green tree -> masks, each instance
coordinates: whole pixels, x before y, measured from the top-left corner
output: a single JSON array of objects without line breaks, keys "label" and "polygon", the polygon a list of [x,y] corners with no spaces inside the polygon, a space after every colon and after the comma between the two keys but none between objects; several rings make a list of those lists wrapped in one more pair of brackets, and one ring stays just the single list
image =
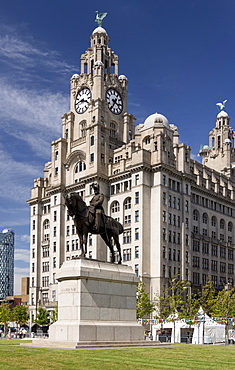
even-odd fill
[{"label": "green tree", "polygon": [[213,314],[213,316],[221,317],[225,319],[225,343],[227,346],[228,342],[228,336],[229,322],[228,318],[230,317],[234,317],[235,315],[235,287],[229,286],[229,284],[228,283],[227,288],[228,289],[223,289],[223,290],[219,292],[214,301]]},{"label": "green tree", "polygon": [[18,305],[14,307],[12,311],[12,317],[13,321],[14,321],[20,326],[24,324],[28,321],[29,316],[28,312],[28,308],[26,306],[20,305]]},{"label": "green tree", "polygon": [[9,303],[5,303],[7,302],[3,303],[2,304],[0,307],[0,322],[4,324],[4,336],[8,335],[7,334],[8,328],[8,324],[11,320],[12,322],[12,311],[11,311]]},{"label": "green tree", "polygon": [[202,287],[202,290],[200,296],[200,303],[204,311],[207,315],[212,316],[214,311],[214,306],[217,293],[211,280],[209,279],[206,284]]},{"label": "green tree", "polygon": [[136,313],[137,319],[143,318],[143,316],[147,316],[154,311],[155,307],[155,303],[150,301],[149,296],[149,292],[148,294],[145,290],[146,285],[141,281],[138,285],[137,289],[136,308]]},{"label": "green tree", "polygon": [[35,323],[36,323],[41,326],[48,325],[50,322],[50,316],[49,312],[45,309],[41,307],[38,308],[38,314],[37,312]]},{"label": "green tree", "polygon": [[231,288],[233,289],[228,290],[224,289],[218,293],[214,300],[213,312],[213,316],[222,317],[222,318],[233,317],[235,316],[235,287]]},{"label": "green tree", "polygon": [[164,291],[162,296],[155,296],[156,304],[156,318],[165,319],[171,315],[180,318],[189,318],[193,316],[197,311],[199,307],[199,303],[196,295],[191,294],[185,294],[190,287],[190,283],[186,280],[179,280],[175,278],[169,281],[169,287]]}]

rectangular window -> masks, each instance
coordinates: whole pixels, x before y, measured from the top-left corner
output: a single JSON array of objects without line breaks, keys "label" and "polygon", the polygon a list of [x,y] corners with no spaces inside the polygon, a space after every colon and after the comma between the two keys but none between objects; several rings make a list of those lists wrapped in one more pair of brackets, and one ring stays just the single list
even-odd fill
[{"label": "rectangular window", "polygon": [[217,256],[218,252],[218,250],[217,245],[212,245],[211,248],[211,255],[213,256]]},{"label": "rectangular window", "polygon": [[135,246],[135,258],[139,258],[139,246]]},{"label": "rectangular window", "polygon": [[234,272],[234,265],[232,264],[228,264],[228,272],[229,274],[233,274]]},{"label": "rectangular window", "polygon": [[226,263],[222,262],[220,262],[220,271],[221,273],[225,273],[226,271]]},{"label": "rectangular window", "polygon": [[163,205],[166,205],[166,194],[167,193],[163,192],[162,201]]},{"label": "rectangular window", "polygon": [[208,271],[209,267],[209,259],[205,258],[202,258],[202,267],[203,269],[207,269]]},{"label": "rectangular window", "polygon": [[192,265],[194,267],[200,267],[200,258],[197,256],[193,256]]},{"label": "rectangular window", "polygon": [[53,252],[56,252],[56,242],[53,242]]},{"label": "rectangular window", "polygon": [[135,213],[135,222],[139,222],[139,210],[136,210]]},{"label": "rectangular window", "polygon": [[57,211],[54,211],[54,222],[58,221],[57,220]]},{"label": "rectangular window", "polygon": [[139,204],[139,192],[135,192],[135,204]]},{"label": "rectangular window", "polygon": [[126,224],[130,224],[131,222],[131,215],[125,215],[124,218],[124,222],[125,226]]},{"label": "rectangular window", "polygon": [[135,228],[135,240],[139,240],[139,228]]},{"label": "rectangular window", "polygon": [[233,249],[230,249],[229,247],[228,252],[228,258],[229,260],[233,260],[234,258],[234,256]]},{"label": "rectangular window", "polygon": [[199,252],[200,250],[200,241],[198,240],[193,240],[193,251]]},{"label": "rectangular window", "polygon": [[188,212],[189,212],[189,203],[187,199],[185,202],[185,211]]},{"label": "rectangular window", "polygon": [[136,174],[135,177],[135,185],[139,185],[139,178],[140,180],[139,174]]},{"label": "rectangular window", "polygon": [[53,234],[55,238],[56,236],[56,227],[54,227]]},{"label": "rectangular window", "polygon": [[90,156],[90,162],[94,162],[94,153],[91,153]]},{"label": "rectangular window", "polygon": [[123,234],[123,244],[131,243],[131,230],[127,230],[129,231],[124,231]]},{"label": "rectangular window", "polygon": [[205,242],[203,242],[202,247],[202,253],[205,254],[209,254],[209,243]]},{"label": "rectangular window", "polygon": [[199,273],[195,272],[193,272],[193,284],[198,285],[200,284],[200,277]]},{"label": "rectangular window", "polygon": [[211,270],[213,271],[217,271],[217,261],[213,260],[211,262]]},{"label": "rectangular window", "polygon": [[222,258],[226,258],[226,248],[224,247],[220,247],[220,257]]}]

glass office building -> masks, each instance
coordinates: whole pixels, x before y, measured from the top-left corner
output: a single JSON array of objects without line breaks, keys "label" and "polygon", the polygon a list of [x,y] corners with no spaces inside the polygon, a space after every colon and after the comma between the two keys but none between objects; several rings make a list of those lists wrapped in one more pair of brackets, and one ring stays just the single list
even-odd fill
[{"label": "glass office building", "polygon": [[4,298],[7,296],[12,296],[14,293],[14,232],[10,229],[4,229],[0,234],[0,298]]}]

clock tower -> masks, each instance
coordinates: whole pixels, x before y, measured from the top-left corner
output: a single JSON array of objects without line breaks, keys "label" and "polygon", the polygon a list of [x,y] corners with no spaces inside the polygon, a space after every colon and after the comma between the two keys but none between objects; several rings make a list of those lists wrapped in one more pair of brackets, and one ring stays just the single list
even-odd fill
[{"label": "clock tower", "polygon": [[70,81],[70,113],[63,115],[63,137],[66,141],[66,158],[67,170],[73,162],[84,162],[80,167],[86,168],[86,176],[96,175],[103,177],[107,176],[108,165],[113,159],[113,150],[130,141],[134,135],[134,125],[135,119],[132,114],[127,113],[127,104],[128,82],[127,78],[123,75],[118,76],[118,56],[113,52],[109,46],[109,37],[105,29],[99,26],[93,32],[90,38],[90,46],[85,53],[81,55],[81,61],[80,74],[74,74]]}]

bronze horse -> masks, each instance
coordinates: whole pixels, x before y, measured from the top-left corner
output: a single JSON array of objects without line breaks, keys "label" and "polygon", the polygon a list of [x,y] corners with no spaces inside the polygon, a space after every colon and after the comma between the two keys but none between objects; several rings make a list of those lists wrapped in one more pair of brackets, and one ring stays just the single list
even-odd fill
[{"label": "bronze horse", "polygon": [[95,234],[99,234],[109,248],[111,253],[111,262],[115,263],[114,249],[112,243],[112,237],[118,251],[118,262],[120,265],[122,260],[121,253],[121,249],[119,241],[119,234],[123,234],[123,226],[117,221],[111,217],[104,215],[103,216],[104,221],[101,226],[99,232],[95,232],[93,228],[94,224],[94,216],[89,212],[89,208],[80,196],[77,193],[73,192],[65,195],[65,203],[68,209],[69,215],[73,218],[77,233],[79,238],[80,244],[81,253],[79,257],[85,257],[87,253],[87,241],[88,233]]}]

